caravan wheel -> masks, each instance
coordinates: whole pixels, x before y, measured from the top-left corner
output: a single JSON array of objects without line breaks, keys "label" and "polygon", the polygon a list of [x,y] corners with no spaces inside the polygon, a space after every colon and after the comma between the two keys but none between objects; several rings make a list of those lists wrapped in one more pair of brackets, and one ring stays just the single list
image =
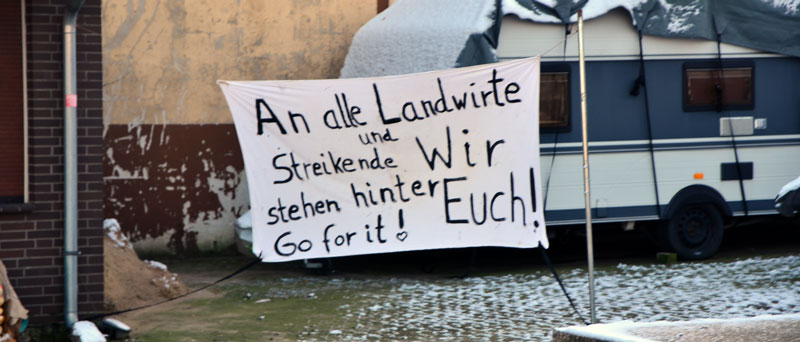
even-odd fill
[{"label": "caravan wheel", "polygon": [[688,260],[697,260],[709,258],[717,251],[721,243],[724,231],[722,216],[715,206],[708,204],[689,204],[683,206],[662,228],[662,238],[668,247],[678,254],[681,259]]}]

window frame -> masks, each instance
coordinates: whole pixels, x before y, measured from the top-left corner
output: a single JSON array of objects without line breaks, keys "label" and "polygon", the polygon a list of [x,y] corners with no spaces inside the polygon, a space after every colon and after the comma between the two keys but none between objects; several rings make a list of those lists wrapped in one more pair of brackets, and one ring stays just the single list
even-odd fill
[{"label": "window frame", "polygon": [[[543,133],[557,133],[570,132],[572,128],[572,72],[570,64],[565,62],[547,62],[540,64],[540,91],[539,106],[538,110],[539,114],[539,130]],[[542,94],[541,89],[542,85],[541,80],[541,76],[549,73],[566,73],[567,77],[566,106],[566,123],[562,126],[542,126],[541,119],[541,104],[542,100],[541,95]]]},{"label": "window frame", "polygon": [[704,112],[717,111],[718,105],[714,104],[706,105],[701,105],[689,104],[688,93],[689,88],[687,71],[695,69],[722,69],[723,75],[725,69],[735,69],[750,68],[750,81],[751,103],[747,104],[722,104],[719,108],[724,111],[727,110],[752,110],[755,108],[756,96],[756,69],[752,60],[725,60],[711,59],[713,60],[689,61],[683,63],[682,70],[682,107],[684,112]]},{"label": "window frame", "polygon": [[[18,212],[27,208],[27,204],[30,202],[29,179],[29,125],[28,121],[29,117],[28,102],[28,91],[27,40],[26,17],[26,7],[25,0],[19,0],[20,6],[20,32],[21,56],[20,60],[21,64],[21,77],[20,82],[22,98],[21,114],[22,116],[22,171],[22,196],[21,200],[16,200],[18,196],[8,196],[0,199],[0,213],[7,212]],[[19,207],[20,203],[24,207]]]},{"label": "window frame", "polygon": [[26,204],[30,202],[29,193],[29,122],[28,97],[28,82],[27,73],[28,69],[27,52],[27,36],[26,23],[25,0],[20,0],[21,4],[21,28],[22,60],[22,70],[23,116],[23,166],[24,170],[23,175],[23,203]]}]

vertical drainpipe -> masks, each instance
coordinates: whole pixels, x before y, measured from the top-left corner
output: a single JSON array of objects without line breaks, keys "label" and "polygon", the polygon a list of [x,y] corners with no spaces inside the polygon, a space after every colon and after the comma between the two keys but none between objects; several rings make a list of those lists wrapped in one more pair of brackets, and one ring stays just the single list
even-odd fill
[{"label": "vertical drainpipe", "polygon": [[64,272],[65,284],[65,322],[68,328],[78,321],[77,298],[77,271],[78,257],[77,218],[78,214],[77,205],[78,200],[77,187],[78,178],[77,171],[77,104],[76,69],[76,24],[78,12],[85,0],[65,0],[65,7],[63,26],[63,66],[64,108],[64,132],[63,136],[64,158],[64,250],[65,268]]}]

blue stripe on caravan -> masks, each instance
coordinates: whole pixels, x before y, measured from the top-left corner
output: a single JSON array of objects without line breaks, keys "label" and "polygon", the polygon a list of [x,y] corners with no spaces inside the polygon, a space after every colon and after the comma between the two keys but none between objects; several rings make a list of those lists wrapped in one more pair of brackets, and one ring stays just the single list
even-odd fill
[{"label": "blue stripe on caravan", "polygon": [[[620,207],[592,208],[592,218],[593,222],[612,222],[625,221],[648,220],[657,220],[658,216],[655,211],[655,205],[649,205],[647,206],[632,206]],[[579,224],[584,222],[585,214],[585,209],[566,209],[564,210],[549,210],[545,211],[545,218],[547,225]],[[778,214],[775,209],[773,200],[751,200],[747,202],[749,211],[764,211]],[[734,214],[738,216],[743,214],[743,207],[741,201],[733,201],[727,203]],[[662,212],[666,210],[667,205],[661,205]]]},{"label": "blue stripe on caravan", "polygon": [[[747,203],[749,212],[756,211],[772,211],[777,214],[777,211],[774,206],[774,200],[748,200]],[[736,215],[740,214],[744,214],[744,209],[741,201],[733,201],[728,203],[730,208]],[[745,191],[745,197],[747,194]]]},{"label": "blue stripe on caravan", "polygon": [[[654,150],[659,151],[697,149],[728,148],[732,148],[732,144],[729,138],[723,138],[724,141],[682,142],[654,142]],[[639,141],[627,143],[624,141],[610,143],[606,142],[600,146],[589,146],[589,153],[596,153],[636,152],[649,151],[649,147],[647,143],[643,143]],[[756,140],[751,140],[737,139],[736,143],[738,148],[747,147],[757,147],[793,146],[800,145],[800,137],[789,137],[791,138]],[[567,154],[582,153],[582,147],[572,144],[568,146],[556,146],[557,154]],[[540,153],[545,154],[553,154],[553,147],[549,146],[544,146],[540,148]]]},{"label": "blue stripe on caravan", "polygon": [[[621,218],[629,218],[630,220],[653,219],[657,219],[658,215],[656,212],[655,205],[647,206],[634,206],[618,207],[592,208],[592,220],[602,221],[611,220],[617,220]],[[558,224],[562,222],[572,223],[576,221],[583,221],[585,217],[585,209],[566,209],[564,210],[545,210],[545,219],[548,224]],[[661,206],[662,210],[667,206]]]}]

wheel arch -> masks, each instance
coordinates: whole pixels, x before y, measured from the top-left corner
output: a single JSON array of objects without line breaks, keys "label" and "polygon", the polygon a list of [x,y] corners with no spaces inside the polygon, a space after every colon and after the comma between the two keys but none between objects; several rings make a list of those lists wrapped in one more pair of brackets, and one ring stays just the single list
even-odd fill
[{"label": "wheel arch", "polygon": [[669,219],[673,218],[680,208],[688,204],[710,204],[716,207],[724,218],[728,218],[732,216],[732,211],[720,193],[716,190],[706,185],[691,185],[682,189],[675,194],[670,201],[664,211],[663,219]]}]

